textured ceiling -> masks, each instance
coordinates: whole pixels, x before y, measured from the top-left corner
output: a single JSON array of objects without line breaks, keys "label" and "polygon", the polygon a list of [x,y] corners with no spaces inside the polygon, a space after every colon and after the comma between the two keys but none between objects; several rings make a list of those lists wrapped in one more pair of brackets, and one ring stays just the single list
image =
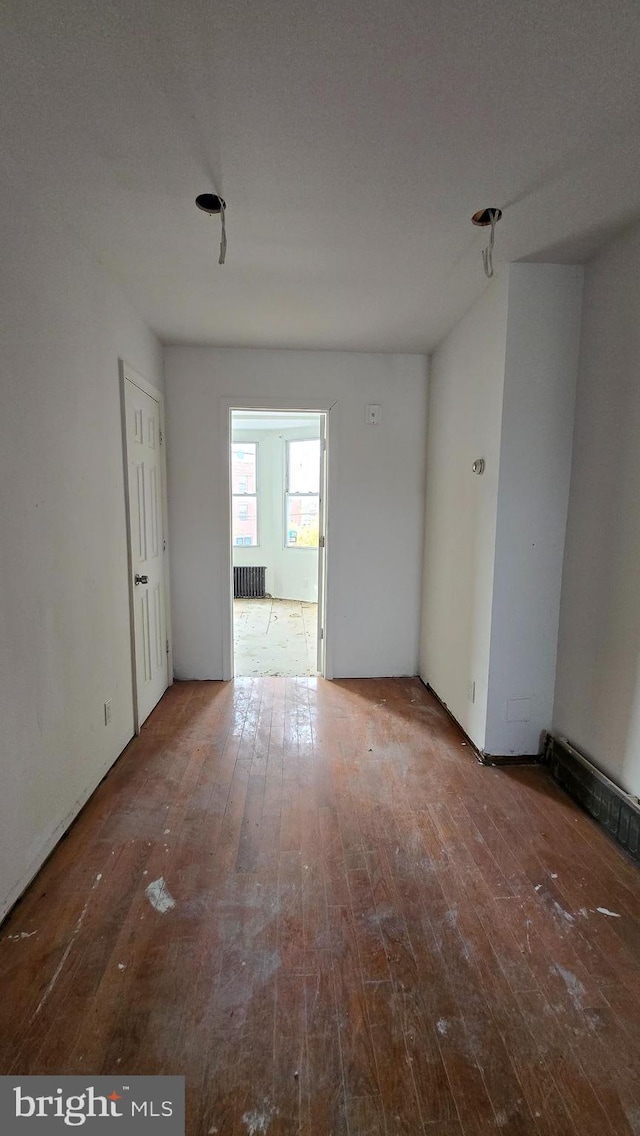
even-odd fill
[{"label": "textured ceiling", "polygon": [[[57,224],[62,217],[123,288],[137,309],[165,341],[224,345],[428,351],[485,287],[480,255],[486,233],[470,226],[473,211],[495,203],[505,210],[496,234],[496,264],[521,258],[583,260],[609,233],[640,216],[640,10],[636,0],[358,0],[220,0],[5,0],[1,9],[0,124],[3,141],[0,170],[32,191]],[[220,223],[195,209],[194,197],[211,190],[227,198],[228,256],[224,268],[217,264]]]}]

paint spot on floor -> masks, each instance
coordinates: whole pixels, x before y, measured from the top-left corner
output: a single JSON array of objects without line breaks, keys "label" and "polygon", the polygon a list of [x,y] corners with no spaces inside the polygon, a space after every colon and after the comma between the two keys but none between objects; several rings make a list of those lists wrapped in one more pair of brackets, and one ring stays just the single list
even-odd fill
[{"label": "paint spot on floor", "polygon": [[577,1009],[583,1009],[583,1002],[586,991],[584,986],[574,973],[558,964],[550,968],[552,973],[554,972],[562,977],[570,997]]},{"label": "paint spot on floor", "polygon": [[255,1109],[243,1115],[242,1120],[247,1130],[248,1136],[256,1136],[267,1132],[274,1114],[277,1110],[272,1106],[267,1109],[264,1105],[262,1110]]},{"label": "paint spot on floor", "polygon": [[38,933],[37,930],[29,933],[23,932],[11,935],[6,937],[8,941],[18,941],[30,938]]},{"label": "paint spot on floor", "polygon": [[98,873],[95,878],[94,883],[80,915],[77,921],[72,934],[55,971],[31,1019],[31,1022],[37,1017],[55,986],[73,947],[75,939],[80,933],[87,913],[90,905],[93,893],[102,879],[102,873]]},{"label": "paint spot on floor", "polygon": [[118,968],[120,971],[124,971],[126,968],[126,964],[120,963],[118,963]]},{"label": "paint spot on floor", "polygon": [[552,901],[554,909],[559,916],[564,920],[570,924],[575,923],[574,916],[563,908],[557,901],[554,900]]},{"label": "paint spot on floor", "polygon": [[603,907],[598,907],[597,910],[600,913],[606,916],[613,918],[621,918],[620,914],[609,910]]},{"label": "paint spot on floor", "polygon": [[168,890],[163,876],[150,883],[145,890],[145,894],[149,902],[154,909],[161,913],[165,913],[174,908],[176,905],[175,901]]},{"label": "paint spot on floor", "polygon": [[448,1034],[449,1024],[446,1019],[439,1019],[436,1025],[438,1032],[441,1036],[445,1036]]}]

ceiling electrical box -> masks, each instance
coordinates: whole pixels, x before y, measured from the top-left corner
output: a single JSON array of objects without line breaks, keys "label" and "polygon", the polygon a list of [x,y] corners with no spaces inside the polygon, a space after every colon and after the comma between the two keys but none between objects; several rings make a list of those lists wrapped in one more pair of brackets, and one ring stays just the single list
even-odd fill
[{"label": "ceiling electrical box", "polygon": [[377,404],[367,404],[366,409],[365,420],[366,424],[377,425],[381,423],[381,406]]}]

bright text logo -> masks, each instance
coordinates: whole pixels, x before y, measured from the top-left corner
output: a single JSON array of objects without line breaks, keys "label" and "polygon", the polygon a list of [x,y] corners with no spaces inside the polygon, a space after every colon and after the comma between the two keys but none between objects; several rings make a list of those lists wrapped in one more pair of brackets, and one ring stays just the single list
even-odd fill
[{"label": "bright text logo", "polygon": [[87,1134],[99,1131],[105,1136],[110,1132],[119,1136],[141,1136],[153,1132],[155,1136],[184,1136],[184,1078],[169,1076],[134,1076],[120,1082],[108,1077],[0,1077],[0,1131],[22,1136],[42,1135],[82,1127]]}]

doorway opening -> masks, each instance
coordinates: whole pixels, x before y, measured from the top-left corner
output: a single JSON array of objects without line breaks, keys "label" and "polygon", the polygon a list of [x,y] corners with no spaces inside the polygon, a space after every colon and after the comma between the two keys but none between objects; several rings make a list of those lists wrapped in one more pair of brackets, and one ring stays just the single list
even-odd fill
[{"label": "doorway opening", "polygon": [[242,409],[230,411],[231,554],[233,578],[233,673],[238,677],[278,675],[296,677],[313,676],[324,673],[324,565],[326,514],[326,413],[305,410],[275,411]]}]

